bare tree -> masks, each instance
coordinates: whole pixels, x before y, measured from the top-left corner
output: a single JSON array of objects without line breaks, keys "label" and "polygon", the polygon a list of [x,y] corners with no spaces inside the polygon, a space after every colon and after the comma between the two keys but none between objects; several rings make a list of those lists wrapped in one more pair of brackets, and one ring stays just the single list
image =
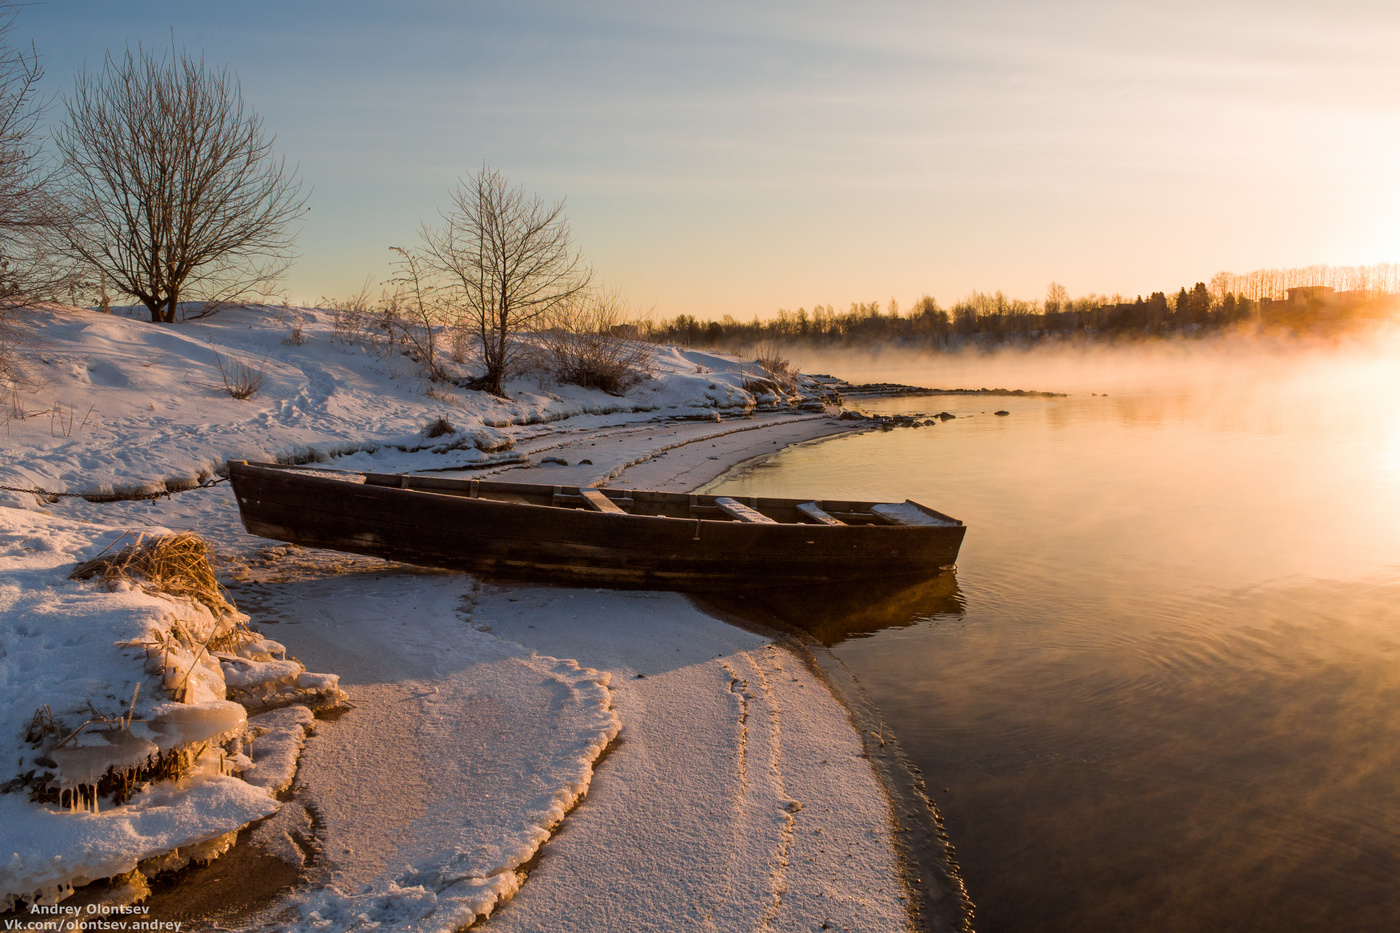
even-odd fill
[{"label": "bare tree", "polygon": [[62,296],[74,282],[73,266],[51,252],[52,235],[64,228],[66,214],[39,156],[40,140],[35,130],[47,103],[39,96],[38,83],[43,74],[35,46],[23,47],[12,42],[19,5],[0,0],[0,385],[17,386],[25,381],[22,363],[35,338],[24,316],[24,307],[32,301]]},{"label": "bare tree", "polygon": [[511,188],[500,174],[483,166],[479,173],[461,181],[452,195],[452,208],[442,214],[444,225],[440,230],[424,225],[421,231],[425,266],[444,277],[442,296],[460,325],[473,330],[484,374],[472,385],[497,395],[503,394],[502,383],[530,354],[514,337],[519,331],[533,327],[585,290],[592,275],[573,248],[561,201],[550,206],[519,188]]},{"label": "bare tree", "polygon": [[305,203],[295,171],[272,154],[272,138],[264,134],[261,118],[245,106],[237,79],[227,71],[211,72],[200,62],[177,52],[157,60],[149,51],[127,52],[120,61],[107,57],[101,75],[79,74],[72,97],[66,101],[67,121],[55,139],[63,161],[65,186],[79,217],[67,244],[72,254],[150,310],[152,322],[174,322],[181,302],[204,301],[208,310],[275,280],[291,264],[295,222]]},{"label": "bare tree", "polygon": [[30,300],[59,297],[73,283],[72,266],[55,257],[51,248],[54,233],[64,227],[67,213],[39,157],[40,139],[35,129],[48,103],[39,96],[38,83],[44,73],[32,42],[27,49],[11,42],[20,6],[0,0],[0,307],[13,308]]}]

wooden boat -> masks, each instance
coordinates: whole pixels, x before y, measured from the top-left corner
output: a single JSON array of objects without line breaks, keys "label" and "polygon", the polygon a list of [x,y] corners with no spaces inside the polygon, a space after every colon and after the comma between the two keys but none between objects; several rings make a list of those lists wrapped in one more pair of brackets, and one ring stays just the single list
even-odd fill
[{"label": "wooden boat", "polygon": [[954,563],[966,529],[960,521],[912,501],[893,503],[722,496],[531,484],[426,475],[358,473],[240,461],[231,463],[229,474],[245,528],[252,534],[301,545],[334,549],[434,567],[571,584],[697,590],[842,583],[857,579],[923,579]]}]

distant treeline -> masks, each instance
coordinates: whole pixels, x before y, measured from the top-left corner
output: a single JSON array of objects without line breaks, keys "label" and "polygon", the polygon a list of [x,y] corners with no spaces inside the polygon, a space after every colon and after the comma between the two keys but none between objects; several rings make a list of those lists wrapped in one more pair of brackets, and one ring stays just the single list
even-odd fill
[{"label": "distant treeline", "polygon": [[1059,283],[1049,285],[1044,301],[1029,301],[976,291],[947,309],[925,294],[905,313],[893,298],[882,308],[879,302],[852,303],[846,312],[830,305],[779,310],[775,319],[741,322],[728,315],[717,321],[702,321],[690,315],[636,325],[643,335],[657,341],[699,345],[735,345],[765,342],[904,342],[939,348],[1072,339],[1146,339],[1176,335],[1201,336],[1231,328],[1250,325],[1298,330],[1343,327],[1359,319],[1369,320],[1393,314],[1400,294],[1400,265],[1384,264],[1366,267],[1311,267],[1281,270],[1261,270],[1244,275],[1222,273],[1170,295],[1162,290],[1129,301],[1120,296],[1089,295],[1073,299]]}]

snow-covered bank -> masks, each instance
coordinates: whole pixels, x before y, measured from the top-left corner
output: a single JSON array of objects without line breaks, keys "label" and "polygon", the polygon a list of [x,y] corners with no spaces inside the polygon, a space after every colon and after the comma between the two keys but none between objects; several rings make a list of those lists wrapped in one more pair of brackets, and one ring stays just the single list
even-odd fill
[{"label": "snow-covered bank", "polygon": [[[341,696],[333,676],[308,677],[300,663],[280,658],[283,646],[248,633],[244,615],[188,597],[147,590],[138,579],[121,579],[113,586],[67,578],[76,563],[105,551],[124,537],[119,529],[12,509],[0,509],[0,723],[0,760],[17,763],[0,796],[0,824],[6,828],[0,859],[0,911],[23,899],[51,905],[89,881],[132,873],[126,884],[139,893],[147,876],[223,852],[241,827],[278,809],[275,791],[288,780],[288,761],[244,754],[248,710],[230,696],[240,696],[256,711],[274,697],[286,703],[306,695],[336,703]],[[257,771],[257,782],[239,779]]]},{"label": "snow-covered bank", "polygon": [[[79,309],[43,309],[28,314],[35,349],[23,363],[29,380],[14,387],[1,386],[6,437],[0,469],[0,504],[30,505],[15,489],[92,495],[153,493],[191,487],[209,479],[230,459],[305,461],[357,453],[436,452],[438,469],[511,462],[513,445],[566,419],[580,426],[662,416],[709,419],[787,407],[785,400],[749,386],[760,373],[752,364],[706,352],[657,347],[650,353],[651,378],[624,398],[570,386],[543,386],[532,379],[511,382],[509,399],[429,383],[397,345],[347,341],[331,313],[314,308],[232,308],[204,321],[165,326]],[[260,375],[260,386],[246,399],[230,397],[229,379],[239,364]],[[423,430],[441,419],[450,429],[431,437]]]},{"label": "snow-covered bank", "polygon": [[[316,669],[338,672],[356,708],[318,727],[306,744],[290,800],[246,835],[247,843],[301,871],[305,884],[238,922],[323,929],[453,929],[484,915],[522,927],[674,927],[681,908],[721,929],[745,926],[905,929],[910,924],[886,801],[839,702],[800,663],[765,639],[713,620],[676,595],[504,588],[359,558],[278,546],[244,534],[226,484],[140,501],[98,502],[9,491],[0,502],[39,549],[58,541],[43,580],[19,580],[23,568],[0,568],[0,586],[61,596],[80,591],[62,572],[125,528],[195,530],[214,540],[223,578],[258,627]],[[82,312],[47,312],[44,387],[24,389],[20,408],[51,395],[50,412],[13,418],[0,462],[0,485],[79,493],[187,487],[233,457],[322,460],[335,468],[420,471],[468,466],[532,481],[693,488],[747,458],[855,426],[750,393],[752,369],[740,360],[669,347],[655,350],[654,379],[623,400],[577,389],[516,384],[508,401],[422,383],[406,359],[333,342],[328,314],[307,309],[263,309],[170,329]],[[268,382],[253,398],[239,402],[214,389],[211,338],[220,354],[267,360]],[[300,733],[286,728],[257,740],[245,785],[276,807],[269,772],[294,762]],[[6,740],[24,740],[27,696],[5,708]],[[279,314],[301,324],[302,344],[284,344]],[[72,528],[108,535],[59,546]],[[432,439],[422,429],[441,417],[453,429]],[[100,626],[90,632],[95,645],[119,640]],[[30,605],[16,603],[24,625],[37,629]],[[672,853],[650,870],[643,854]],[[526,869],[532,880],[507,912]],[[102,690],[71,690],[76,705]],[[562,835],[541,849],[572,807]],[[607,862],[636,867],[629,881]],[[621,736],[595,777],[598,756]],[[21,682],[13,667],[0,693]],[[225,690],[242,668],[231,660]]]}]

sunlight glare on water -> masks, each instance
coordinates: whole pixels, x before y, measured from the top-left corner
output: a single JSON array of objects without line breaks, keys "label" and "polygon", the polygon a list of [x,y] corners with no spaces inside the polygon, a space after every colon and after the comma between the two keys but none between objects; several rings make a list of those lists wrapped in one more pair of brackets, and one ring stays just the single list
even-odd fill
[{"label": "sunlight glare on water", "polygon": [[726,493],[920,501],[964,520],[969,528],[956,573],[962,611],[939,612],[835,647],[872,693],[912,758],[924,771],[956,845],[982,930],[1390,930],[1400,912],[1400,654],[1400,357],[1392,340],[1364,346],[1297,349],[1246,345],[1163,346],[1151,351],[923,359],[886,356],[871,370],[841,368],[838,360],[802,359],[804,371],[944,387],[997,387],[1068,391],[1070,397],[944,396],[864,401],[866,411],[957,414],[937,427],[876,432],[795,448],[721,479]]}]

